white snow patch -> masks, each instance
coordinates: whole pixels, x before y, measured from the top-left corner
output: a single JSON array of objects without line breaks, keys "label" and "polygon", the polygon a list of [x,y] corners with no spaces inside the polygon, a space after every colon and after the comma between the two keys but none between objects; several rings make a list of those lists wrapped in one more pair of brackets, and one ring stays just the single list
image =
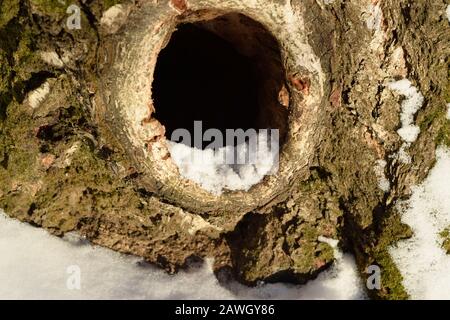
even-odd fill
[{"label": "white snow patch", "polygon": [[50,92],[50,84],[47,80],[45,83],[40,86],[40,87],[29,93],[27,98],[28,102],[32,109],[34,109],[40,106],[40,105],[45,99]]},{"label": "white snow patch", "polygon": [[[176,275],[168,275],[161,270],[142,262],[140,258],[125,255],[103,248],[91,245],[74,235],[70,235],[62,239],[50,235],[45,231],[11,219],[0,213],[0,272],[0,299],[360,299],[365,298],[353,257],[346,254],[339,258],[334,266],[303,286],[283,284],[260,284],[254,288],[247,287],[235,282],[220,286],[211,269],[211,259],[201,266],[193,267]],[[71,265],[80,269],[81,289],[69,290],[67,285]]]},{"label": "white snow patch", "polygon": [[325,237],[323,236],[319,236],[318,239],[319,242],[321,242],[325,243],[329,245],[334,249],[336,249],[338,245],[339,241],[339,240],[334,239]]},{"label": "white snow patch", "polygon": [[414,232],[414,236],[410,239],[401,241],[389,251],[404,277],[403,283],[412,299],[450,299],[450,258],[441,247],[443,240],[439,234],[446,227],[450,225],[450,149],[442,147],[437,150],[437,162],[427,178],[421,185],[414,188],[412,196],[407,202],[399,205],[407,208],[403,210],[402,221],[410,226]]},{"label": "white snow patch", "polygon": [[41,59],[46,63],[50,65],[58,68],[62,68],[64,65],[63,61],[60,58],[58,54],[54,51],[44,51],[40,52]]},{"label": "white snow patch", "polygon": [[385,169],[388,163],[384,160],[378,160],[374,168],[375,173],[378,179],[378,185],[381,190],[387,193],[390,189],[390,182],[387,178],[385,174]]},{"label": "white snow patch", "polygon": [[447,115],[446,116],[449,121],[450,119],[450,103],[448,103],[447,106]]},{"label": "white snow patch", "polygon": [[424,98],[422,94],[414,87],[408,79],[403,79],[395,82],[392,82],[388,85],[390,89],[402,95],[406,98],[402,103],[402,107],[401,118],[402,127],[398,131],[398,133],[405,142],[411,143],[416,141],[418,136],[420,132],[420,128],[414,125],[414,117],[417,112],[422,106],[424,102]]},{"label": "white snow patch", "polygon": [[447,18],[449,21],[450,23],[450,5],[448,5],[446,11]]},{"label": "white snow patch", "polygon": [[[275,173],[278,168],[278,149],[269,147],[264,141],[270,141],[269,137],[260,134],[258,137],[258,148],[255,153],[247,144],[236,147],[228,146],[217,149],[219,150],[208,149],[202,150],[190,147],[184,144],[168,141],[169,148],[172,159],[179,169],[181,175],[186,178],[197,183],[203,188],[217,195],[221,194],[225,189],[232,190],[243,190],[247,191],[252,186],[258,183],[267,175]],[[224,159],[231,154],[249,155],[255,159],[253,162],[247,161],[243,164],[227,164]]]},{"label": "white snow patch", "polygon": [[401,113],[400,118],[402,126],[397,132],[404,142],[396,155],[393,155],[400,161],[406,164],[410,164],[412,160],[407,150],[411,145],[412,143],[416,141],[420,133],[420,128],[414,124],[414,118],[416,114],[423,105],[424,101],[424,97],[411,83],[408,79],[403,79],[388,84],[388,88],[405,97],[405,99],[402,103],[401,108]]},{"label": "white snow patch", "polygon": [[397,153],[397,154],[393,155],[402,163],[405,164],[410,164],[412,163],[412,159],[408,151],[407,152],[407,148],[409,148],[410,144],[408,143],[403,143],[403,144]]}]

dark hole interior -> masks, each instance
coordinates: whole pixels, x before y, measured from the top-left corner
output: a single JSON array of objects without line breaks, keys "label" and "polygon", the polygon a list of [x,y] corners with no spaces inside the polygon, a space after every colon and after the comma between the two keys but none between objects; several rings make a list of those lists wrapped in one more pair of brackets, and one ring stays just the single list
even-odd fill
[{"label": "dark hole interior", "polygon": [[193,137],[194,121],[202,121],[203,132],[210,128],[216,128],[225,133],[225,129],[261,129],[265,128],[280,129],[280,137],[285,134],[287,123],[287,107],[279,104],[278,95],[284,83],[284,73],[276,40],[258,23],[240,14],[228,14],[212,20],[195,23],[180,24],[173,34],[168,44],[159,54],[152,86],[152,96],[156,109],[155,117],[166,127],[166,137],[170,139],[173,131],[179,128],[188,129]]}]

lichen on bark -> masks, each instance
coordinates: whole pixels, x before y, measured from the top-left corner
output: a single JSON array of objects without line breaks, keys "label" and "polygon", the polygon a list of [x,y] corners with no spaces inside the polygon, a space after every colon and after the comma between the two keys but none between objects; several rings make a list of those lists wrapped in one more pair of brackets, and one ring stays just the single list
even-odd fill
[{"label": "lichen on bark", "polygon": [[[67,4],[46,0],[3,0],[0,4],[0,204],[8,215],[44,228],[59,236],[74,230],[93,242],[118,251],[138,255],[172,272],[186,266],[186,262],[193,258],[214,257],[214,271],[229,270],[242,282],[252,285],[260,280],[304,283],[331,265],[334,259],[332,247],[318,240],[320,236],[339,239],[342,248],[355,254],[360,273],[363,279],[368,265],[377,264],[382,268],[382,289],[368,292],[373,298],[394,299],[407,298],[399,271],[389,255],[388,248],[397,241],[411,235],[409,228],[401,223],[395,204],[409,195],[411,186],[423,180],[434,162],[434,151],[439,143],[450,145],[450,124],[446,116],[446,103],[450,102],[449,70],[450,44],[447,19],[441,18],[445,8],[445,1],[333,1],[266,1],[265,10],[240,1],[185,1],[181,7],[170,1],[152,2],[120,1],[115,28],[107,28],[101,23],[104,13],[119,3],[115,0],[75,2],[81,8],[82,26],[81,30],[69,30],[65,24]],[[125,123],[109,112],[108,104],[100,94],[127,76],[120,73],[108,78],[104,74],[118,67],[121,45],[127,45],[144,26],[136,23],[159,17],[184,18],[203,5],[210,10],[214,3],[219,7],[234,7],[269,28],[271,19],[297,19],[303,23],[304,34],[287,34],[291,37],[304,37],[320,65],[323,93],[315,105],[321,114],[310,123],[301,123],[313,129],[307,146],[312,150],[306,159],[299,159],[290,147],[284,148],[292,162],[282,164],[288,167],[298,162],[302,164],[301,173],[282,180],[278,192],[269,199],[256,204],[257,197],[225,198],[223,206],[211,205],[180,190],[171,193],[142,167],[144,153],[134,152],[126,142]],[[406,78],[413,82],[425,97],[425,104],[414,119],[421,129],[420,137],[408,150],[414,162],[405,165],[393,157],[401,146],[401,140],[396,131],[399,127],[400,100],[386,87],[389,81]],[[374,166],[378,160],[386,160],[385,174],[391,184],[388,192],[379,189]],[[166,31],[163,23],[152,41],[159,41]],[[292,124],[305,115],[291,111]],[[297,66],[285,65],[287,74]],[[291,49],[286,40],[286,61]],[[374,16],[376,6],[381,12],[382,16]],[[39,89],[37,98],[29,98]],[[295,82],[288,90],[294,91]]]}]

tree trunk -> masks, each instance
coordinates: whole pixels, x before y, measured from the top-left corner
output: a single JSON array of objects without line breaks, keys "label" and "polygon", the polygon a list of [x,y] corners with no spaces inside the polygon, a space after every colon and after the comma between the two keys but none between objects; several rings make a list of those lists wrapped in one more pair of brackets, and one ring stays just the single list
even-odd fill
[{"label": "tree trunk", "polygon": [[[450,97],[448,70],[450,51],[449,21],[445,18],[446,0],[425,1],[361,0],[139,0],[133,1],[101,0],[1,0],[0,9],[0,205],[8,215],[44,228],[59,236],[74,230],[95,243],[122,252],[139,255],[173,273],[192,259],[213,257],[215,273],[230,272],[241,281],[251,285],[260,280],[304,282],[333,264],[333,249],[321,237],[337,239],[343,249],[354,253],[363,280],[367,266],[377,264],[382,270],[382,289],[368,292],[372,297],[394,299],[407,298],[400,275],[388,252],[388,246],[412,233],[401,223],[395,204],[410,194],[410,188],[424,178],[433,164],[436,144],[450,144],[450,126],[446,118],[446,104]],[[261,100],[267,101],[262,110],[262,121],[279,127],[284,136],[279,171],[247,191],[231,191],[216,195],[181,177],[168,152],[164,123],[157,120],[158,108],[152,99],[152,82],[158,57],[178,24],[187,22],[213,30],[241,50],[258,51],[258,46],[245,48],[249,41],[258,37],[267,49],[259,52],[267,73]],[[407,144],[399,134],[402,96],[390,89],[390,82],[406,78],[424,95],[424,102],[413,121],[422,130],[417,140]],[[281,89],[289,96],[285,113],[269,100]],[[216,30],[210,21],[219,21]]]}]

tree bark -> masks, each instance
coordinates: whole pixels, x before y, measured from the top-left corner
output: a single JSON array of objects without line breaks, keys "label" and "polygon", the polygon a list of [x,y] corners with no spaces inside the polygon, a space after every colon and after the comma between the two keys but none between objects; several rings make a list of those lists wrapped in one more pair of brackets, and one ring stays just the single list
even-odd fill
[{"label": "tree bark", "polygon": [[[242,282],[251,285],[260,280],[304,283],[331,265],[334,260],[332,247],[320,240],[320,236],[338,239],[342,248],[355,254],[361,277],[365,279],[367,265],[378,264],[382,271],[382,289],[368,292],[373,298],[394,299],[407,298],[399,273],[388,252],[389,245],[412,234],[409,228],[401,223],[396,204],[410,195],[412,186],[424,179],[433,164],[436,145],[443,143],[450,145],[450,125],[446,117],[446,103],[450,102],[449,71],[450,43],[449,22],[445,17],[446,1],[378,0],[290,0],[196,0],[128,1],[106,0],[67,1],[39,0],[2,0],[0,9],[0,206],[10,216],[42,227],[59,236],[74,230],[94,243],[122,252],[138,255],[174,273],[191,259],[213,257],[215,273],[230,272]],[[279,172],[246,192],[228,192],[217,196],[180,177],[168,154],[163,125],[153,117],[154,107],[151,98],[153,71],[158,55],[178,23],[204,21],[229,12],[238,12],[262,24],[279,42],[290,100],[287,132],[281,155]],[[421,130],[418,139],[407,147],[399,135],[402,97],[389,89],[389,82],[407,78],[419,89],[425,101],[413,120]],[[80,8],[80,30],[66,23],[74,13]],[[385,176],[391,188],[381,191],[378,180]],[[409,153],[411,162],[400,161],[399,154],[402,150]]]}]

